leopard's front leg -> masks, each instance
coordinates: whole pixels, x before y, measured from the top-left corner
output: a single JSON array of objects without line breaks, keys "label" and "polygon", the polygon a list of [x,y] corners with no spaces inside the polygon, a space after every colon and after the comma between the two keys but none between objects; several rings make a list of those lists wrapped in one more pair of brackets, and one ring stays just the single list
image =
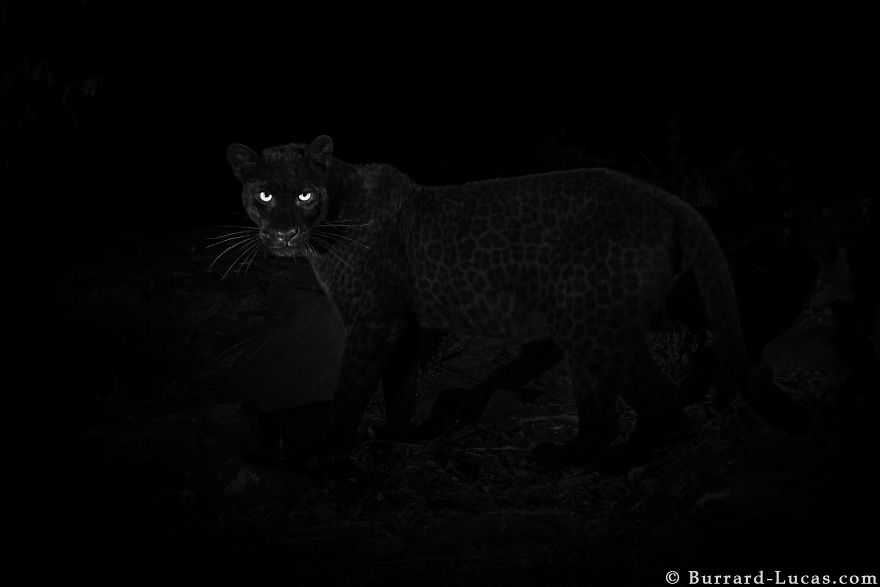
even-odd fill
[{"label": "leopard's front leg", "polygon": [[375,313],[361,316],[346,325],[346,339],[336,392],[332,405],[330,426],[327,432],[327,447],[331,452],[340,453],[349,450],[353,445],[356,438],[358,428],[370,398],[377,388],[388,351],[391,322],[388,318]]}]

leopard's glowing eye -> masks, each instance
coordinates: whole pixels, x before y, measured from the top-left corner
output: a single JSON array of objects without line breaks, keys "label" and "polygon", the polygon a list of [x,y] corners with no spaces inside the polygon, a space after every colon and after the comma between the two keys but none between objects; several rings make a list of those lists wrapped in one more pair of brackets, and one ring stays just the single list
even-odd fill
[{"label": "leopard's glowing eye", "polygon": [[302,202],[307,202],[311,200],[312,198],[312,193],[310,192],[305,192],[300,194],[299,193],[298,200]]},{"label": "leopard's glowing eye", "polygon": [[272,194],[268,192],[262,191],[259,194],[259,199],[264,202],[268,202],[272,200]]}]

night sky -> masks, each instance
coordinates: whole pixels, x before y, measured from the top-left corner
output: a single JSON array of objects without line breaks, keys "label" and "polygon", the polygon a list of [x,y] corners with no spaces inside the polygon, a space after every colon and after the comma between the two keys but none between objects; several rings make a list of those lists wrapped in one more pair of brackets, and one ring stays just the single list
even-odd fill
[{"label": "night sky", "polygon": [[[66,251],[72,254],[239,218],[238,186],[225,161],[225,146],[239,141],[259,150],[278,143],[309,141],[320,133],[334,137],[336,156],[353,163],[390,162],[422,183],[441,184],[599,164],[621,169],[673,190],[680,187],[682,175],[729,178],[718,170],[738,165],[774,178],[751,195],[759,197],[783,184],[790,198],[812,198],[832,192],[864,191],[873,162],[863,146],[873,134],[873,39],[859,14],[791,16],[711,14],[634,18],[632,14],[536,12],[494,16],[423,10],[389,15],[334,6],[322,12],[290,2],[284,12],[255,5],[184,13],[168,8],[77,2],[60,12],[11,4],[5,9],[6,69],[17,83],[7,84],[3,99],[6,167],[13,186],[39,196],[39,221],[44,230],[65,234]],[[28,198],[14,198],[22,213],[35,214]]]}]

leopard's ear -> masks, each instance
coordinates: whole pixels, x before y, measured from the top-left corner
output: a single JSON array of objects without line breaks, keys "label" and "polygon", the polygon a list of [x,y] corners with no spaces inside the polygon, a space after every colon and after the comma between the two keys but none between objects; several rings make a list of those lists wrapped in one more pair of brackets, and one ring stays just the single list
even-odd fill
[{"label": "leopard's ear", "polygon": [[246,146],[241,144],[236,143],[229,146],[227,150],[227,158],[236,177],[243,183],[249,178],[256,166],[257,162],[258,156],[253,150]]},{"label": "leopard's ear", "polygon": [[333,144],[332,139],[326,135],[321,135],[312,141],[307,148],[307,152],[312,162],[322,167],[327,168],[331,164]]}]

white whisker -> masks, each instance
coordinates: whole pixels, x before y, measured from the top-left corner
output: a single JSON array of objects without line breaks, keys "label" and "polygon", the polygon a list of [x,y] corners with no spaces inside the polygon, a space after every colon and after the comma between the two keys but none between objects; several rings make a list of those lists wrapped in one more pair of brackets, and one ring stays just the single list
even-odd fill
[{"label": "white whisker", "polygon": [[205,237],[209,240],[216,240],[241,235],[251,235],[259,229],[252,230],[240,230],[231,232],[216,236]]},{"label": "white whisker", "polygon": [[255,235],[238,235],[236,236],[228,236],[222,240],[220,240],[214,243],[210,244],[205,247],[206,249],[221,245],[227,242],[234,241],[242,241],[249,240],[255,238]]},{"label": "white whisker", "polygon": [[343,239],[358,245],[366,249],[370,249],[370,246],[363,243],[362,242],[344,235],[335,233],[329,233],[322,231],[316,227],[311,230],[312,234],[316,234],[327,237],[331,238],[335,237]]},{"label": "white whisker", "polygon": [[[250,241],[248,240],[238,240],[229,246],[216,256],[209,266],[208,269],[210,270],[222,257],[226,255],[232,251],[241,247],[247,248]],[[258,241],[260,240],[255,237],[251,237]]]},{"label": "white whisker", "polygon": [[342,257],[339,252],[337,252],[329,241],[322,235],[313,233],[311,235],[311,239],[315,241],[317,244],[322,246],[326,248],[326,251],[330,253],[346,266],[348,266],[347,260]]},{"label": "white whisker", "polygon": [[351,227],[368,226],[372,224],[376,220],[371,220],[367,222],[362,222],[355,220],[338,220],[334,221],[322,222],[319,226]]},{"label": "white whisker", "polygon": [[318,260],[318,256],[316,252],[311,245],[312,244],[306,243],[306,251],[307,257],[310,256],[313,261],[317,261]]},{"label": "white whisker", "polygon": [[224,273],[220,280],[225,279],[233,267],[234,267],[238,264],[240,259],[244,258],[244,256],[250,252],[252,246],[255,246],[255,244],[251,244],[250,246],[246,246],[242,252],[236,257]]},{"label": "white whisker", "polygon": [[260,251],[260,250],[265,248],[258,246],[262,243],[256,243],[252,250],[253,251],[248,259],[246,263],[244,275],[247,276],[248,271],[255,258]]}]

